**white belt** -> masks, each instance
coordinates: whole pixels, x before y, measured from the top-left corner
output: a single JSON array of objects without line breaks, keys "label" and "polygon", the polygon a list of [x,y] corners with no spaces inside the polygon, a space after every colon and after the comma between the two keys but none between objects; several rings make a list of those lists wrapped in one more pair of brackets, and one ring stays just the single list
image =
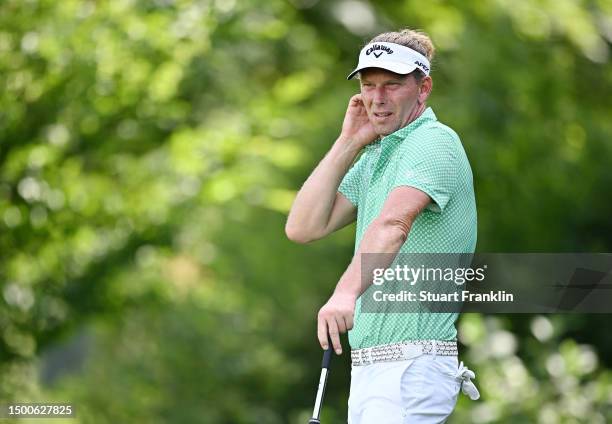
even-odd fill
[{"label": "white belt", "polygon": [[376,346],[369,348],[357,349],[351,351],[352,366],[356,366],[367,365],[382,362],[405,360],[411,359],[424,354],[430,355],[453,356],[457,356],[458,354],[456,341],[420,340],[414,340],[385,345]]}]

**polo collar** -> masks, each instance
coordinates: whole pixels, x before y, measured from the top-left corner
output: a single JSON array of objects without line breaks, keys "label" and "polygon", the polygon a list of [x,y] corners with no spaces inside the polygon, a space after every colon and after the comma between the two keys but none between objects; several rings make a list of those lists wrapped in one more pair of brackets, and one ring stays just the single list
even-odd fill
[{"label": "polo collar", "polygon": [[388,135],[384,137],[381,141],[383,145],[391,143],[387,142],[399,141],[403,140],[413,131],[424,123],[430,121],[437,121],[437,118],[431,107],[427,107],[419,117],[404,127],[399,129],[393,133]]}]

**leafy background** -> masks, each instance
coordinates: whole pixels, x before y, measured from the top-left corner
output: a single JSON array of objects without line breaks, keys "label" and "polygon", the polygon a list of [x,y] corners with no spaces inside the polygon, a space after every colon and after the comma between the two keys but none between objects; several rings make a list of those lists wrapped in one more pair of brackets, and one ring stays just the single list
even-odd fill
[{"label": "leafy background", "polygon": [[[612,41],[612,2],[605,0],[354,1],[280,0],[127,0],[99,1],[4,0],[0,8],[0,402],[72,402],[78,416],[58,423],[305,423],[311,411],[321,358],[315,335],[315,315],[351,258],[354,227],[345,229],[325,240],[305,246],[291,244],[283,233],[285,218],[296,191],[337,136],[347,100],[358,88],[346,79],[360,46],[378,32],[406,27],[426,29],[439,50],[433,68],[434,90],[430,103],[440,118],[460,134],[474,170],[479,219],[478,252],[612,252],[612,145],[610,45]],[[603,423],[612,419],[612,339],[606,327],[610,315],[466,315],[459,322],[462,357],[476,372],[483,399],[472,403],[462,395],[451,423]],[[348,357],[336,358],[322,418],[331,423],[345,421],[349,374]]]}]

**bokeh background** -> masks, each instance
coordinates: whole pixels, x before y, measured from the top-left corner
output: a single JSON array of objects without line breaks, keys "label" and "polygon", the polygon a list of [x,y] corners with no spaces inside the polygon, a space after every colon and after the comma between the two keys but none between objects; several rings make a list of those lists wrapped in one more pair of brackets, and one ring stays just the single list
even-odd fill
[{"label": "bokeh background", "polygon": [[[0,9],[0,402],[72,402],[78,417],[53,423],[296,424],[308,422],[318,378],[321,352],[315,337],[316,315],[352,256],[354,226],[307,246],[291,244],[284,235],[284,224],[293,196],[338,135],[348,98],[358,90],[357,82],[345,80],[363,43],[378,32],[409,27],[427,30],[438,49],[433,68],[434,90],[429,102],[441,120],[459,132],[474,170],[479,219],[478,252],[612,252],[612,65],[612,2],[608,0],[338,1],[296,0],[113,0],[107,1],[3,0]],[[462,395],[451,423],[612,423],[612,340],[609,315],[468,315],[459,321],[462,358],[476,373],[482,399],[473,403]],[[326,423],[345,423],[350,367],[346,354],[335,361],[323,414]]]}]

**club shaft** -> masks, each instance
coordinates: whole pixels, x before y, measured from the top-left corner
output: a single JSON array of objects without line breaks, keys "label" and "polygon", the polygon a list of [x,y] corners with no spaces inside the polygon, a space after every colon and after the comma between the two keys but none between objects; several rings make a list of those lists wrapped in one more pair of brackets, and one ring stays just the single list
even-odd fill
[{"label": "club shaft", "polygon": [[319,383],[313,411],[313,418],[319,419],[321,408],[322,402],[324,395],[327,381],[328,373],[328,368],[322,368]]}]

